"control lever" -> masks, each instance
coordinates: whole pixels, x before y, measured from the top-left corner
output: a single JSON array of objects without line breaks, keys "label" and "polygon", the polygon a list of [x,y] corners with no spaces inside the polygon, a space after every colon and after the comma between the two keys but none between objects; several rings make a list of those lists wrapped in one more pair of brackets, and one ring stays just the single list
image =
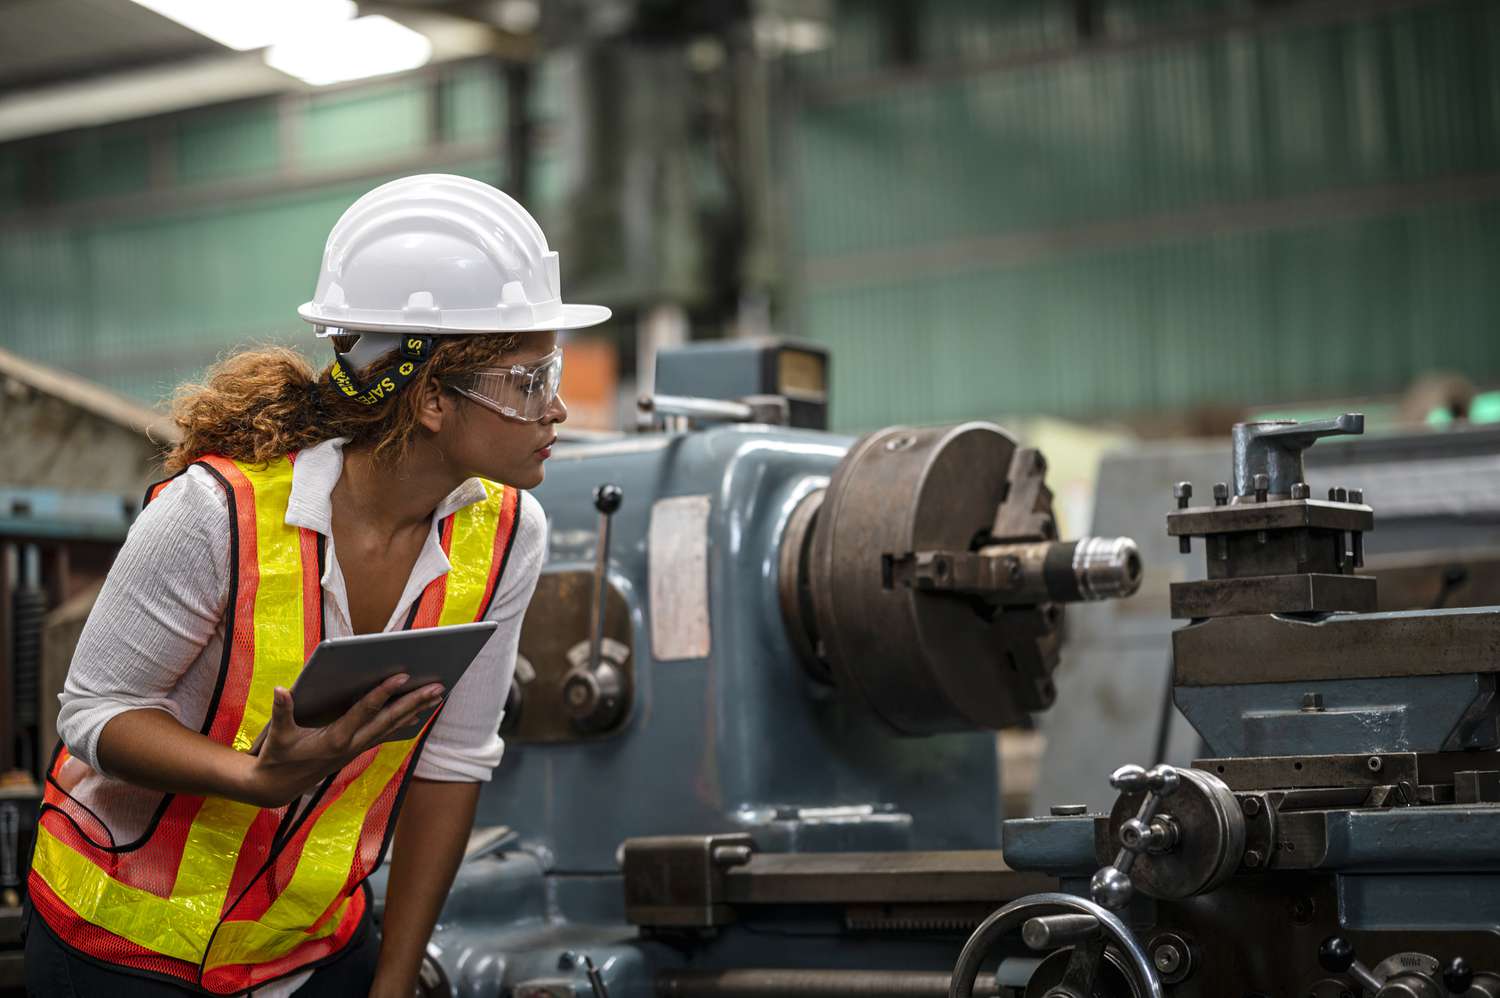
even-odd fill
[{"label": "control lever", "polygon": [[615,723],[623,709],[622,681],[618,669],[603,659],[602,650],[604,635],[607,573],[612,517],[622,504],[623,492],[617,484],[605,483],[594,490],[593,503],[599,514],[598,537],[590,609],[591,630],[587,665],[571,671],[564,680],[562,690],[565,709],[576,727],[591,732],[607,729]]},{"label": "control lever", "polygon": [[1318,960],[1323,969],[1331,973],[1340,974],[1347,973],[1355,979],[1362,988],[1374,994],[1381,990],[1382,984],[1372,973],[1369,968],[1357,959],[1352,943],[1342,937],[1330,935],[1319,947]]},{"label": "control lever", "polygon": [[1111,786],[1122,793],[1146,793],[1136,817],[1125,822],[1119,832],[1121,847],[1112,865],[1103,867],[1092,878],[1090,891],[1094,900],[1108,909],[1119,910],[1127,905],[1134,892],[1129,873],[1138,856],[1145,852],[1168,848],[1175,844],[1176,830],[1172,823],[1154,820],[1163,800],[1176,792],[1181,778],[1171,765],[1161,764],[1147,770],[1137,764],[1119,767],[1110,777]]},{"label": "control lever", "polygon": [[1302,452],[1322,437],[1337,435],[1358,435],[1364,432],[1364,415],[1357,413],[1346,413],[1334,419],[1302,422],[1284,420],[1238,423],[1232,429],[1234,492],[1237,499],[1256,495],[1256,476],[1266,475],[1266,494],[1279,499],[1290,498],[1293,484],[1305,482]]},{"label": "control lever", "polygon": [[583,955],[587,976],[592,992],[593,998],[609,998],[608,990],[602,975],[588,955]]},{"label": "control lever", "polygon": [[591,671],[597,671],[600,665],[604,626],[605,604],[605,592],[612,517],[622,503],[623,493],[618,485],[606,483],[595,489],[593,499],[594,505],[599,514],[598,535],[592,594],[592,625],[589,666]]}]

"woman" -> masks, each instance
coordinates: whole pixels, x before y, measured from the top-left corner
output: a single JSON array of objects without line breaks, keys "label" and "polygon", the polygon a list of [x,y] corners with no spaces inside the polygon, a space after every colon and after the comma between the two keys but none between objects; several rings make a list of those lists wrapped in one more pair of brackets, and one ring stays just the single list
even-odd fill
[{"label": "woman", "polygon": [[[603,322],[609,310],[559,302],[557,257],[526,210],[498,190],[465,178],[428,175],[388,183],[355,202],[330,233],[316,295],[299,313],[335,344],[335,361],[319,374],[289,349],[244,352],[215,367],[204,384],[180,389],[174,415],[184,434],[165,462],[175,477],[153,489],[84,628],[62,697],[60,750],[50,772],[32,869],[25,975],[33,995],[176,995],[184,993],[411,996],[424,950],[472,825],[478,790],[502,755],[497,730],[515,659],[519,627],[543,560],[546,522],[536,501],[521,491],[538,485],[565,408],[557,393],[561,364],[556,331]],[[495,620],[497,632],[451,693],[434,686],[396,695],[407,677],[393,677],[327,728],[300,728],[293,719],[292,682],[320,638],[480,620]],[[392,846],[392,866],[380,939],[372,930],[364,882]],[[439,709],[416,738],[384,740],[436,705]]]}]

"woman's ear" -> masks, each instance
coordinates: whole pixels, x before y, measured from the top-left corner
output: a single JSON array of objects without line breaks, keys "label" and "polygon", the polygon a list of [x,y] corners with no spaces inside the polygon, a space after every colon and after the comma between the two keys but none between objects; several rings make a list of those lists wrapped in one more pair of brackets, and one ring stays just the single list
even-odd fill
[{"label": "woman's ear", "polygon": [[443,390],[440,384],[435,380],[430,380],[423,385],[417,413],[418,422],[430,432],[435,434],[440,432],[445,423],[456,418],[457,411],[456,398]]}]

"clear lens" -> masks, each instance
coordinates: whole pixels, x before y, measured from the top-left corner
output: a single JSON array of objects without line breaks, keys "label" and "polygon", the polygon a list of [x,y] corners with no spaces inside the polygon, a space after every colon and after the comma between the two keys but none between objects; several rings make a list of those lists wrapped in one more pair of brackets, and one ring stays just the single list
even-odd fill
[{"label": "clear lens", "polygon": [[477,371],[452,386],[460,393],[508,418],[528,422],[540,421],[558,395],[562,368],[562,353],[558,350],[531,364]]}]

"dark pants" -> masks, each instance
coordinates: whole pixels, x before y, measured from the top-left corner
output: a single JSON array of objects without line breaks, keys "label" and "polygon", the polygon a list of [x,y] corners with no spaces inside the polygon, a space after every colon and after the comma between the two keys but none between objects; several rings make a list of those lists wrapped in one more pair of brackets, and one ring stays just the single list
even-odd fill
[{"label": "dark pants", "polygon": [[[178,998],[184,995],[202,994],[159,979],[149,978],[114,969],[73,954],[60,943],[39,916],[27,910],[24,967],[27,994],[33,998]],[[374,978],[379,948],[379,934],[373,927],[367,906],[364,925],[359,931],[364,939],[347,946],[336,960],[318,969],[308,981],[294,993],[298,998],[338,998],[368,994]]]}]

